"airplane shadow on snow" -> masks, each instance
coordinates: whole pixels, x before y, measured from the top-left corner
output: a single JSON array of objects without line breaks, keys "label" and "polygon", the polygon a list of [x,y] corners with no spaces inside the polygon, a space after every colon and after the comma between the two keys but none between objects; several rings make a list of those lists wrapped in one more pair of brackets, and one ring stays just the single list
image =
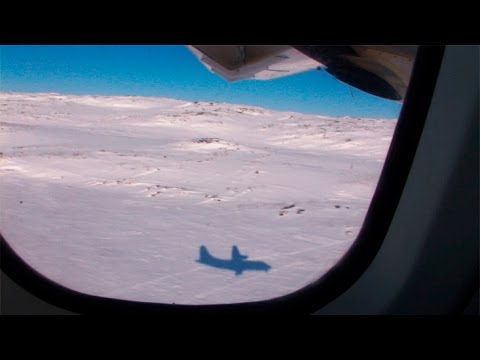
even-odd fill
[{"label": "airplane shadow on snow", "polygon": [[245,271],[251,270],[252,271],[263,271],[267,272],[271,269],[270,265],[262,261],[256,261],[246,260],[248,256],[240,254],[237,246],[232,246],[232,255],[231,259],[220,259],[215,257],[211,255],[206,247],[202,245],[199,250],[200,254],[200,258],[196,261],[202,264],[222,269],[230,270],[235,272],[235,275],[241,275]]}]

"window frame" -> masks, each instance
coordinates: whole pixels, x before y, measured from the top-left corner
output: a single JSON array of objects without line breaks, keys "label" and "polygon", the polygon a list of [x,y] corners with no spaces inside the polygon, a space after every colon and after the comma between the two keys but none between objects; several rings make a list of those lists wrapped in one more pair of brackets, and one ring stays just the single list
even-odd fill
[{"label": "window frame", "polygon": [[371,201],[360,232],[350,248],[328,272],[311,284],[289,294],[273,299],[242,303],[206,305],[188,305],[153,303],[106,298],[82,293],[65,287],[45,277],[29,265],[15,253],[0,233],[0,269],[9,277],[28,292],[51,304],[67,310],[82,314],[105,314],[109,313],[162,315],[179,314],[201,314],[209,315],[232,314],[309,314],[328,304],[347,290],[355,283],[370,265],[378,252],[389,229],[409,174],[430,106],[445,50],[445,46],[419,46],[407,92],[377,186]]}]

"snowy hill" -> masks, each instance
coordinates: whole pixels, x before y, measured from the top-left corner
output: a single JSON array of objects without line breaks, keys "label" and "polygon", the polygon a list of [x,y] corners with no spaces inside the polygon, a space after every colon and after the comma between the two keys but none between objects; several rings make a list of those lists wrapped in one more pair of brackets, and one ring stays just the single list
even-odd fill
[{"label": "snowy hill", "polygon": [[[361,226],[375,188],[396,123],[391,120],[336,118],[273,111],[250,106],[141,97],[80,96],[52,94],[0,94],[0,231],[18,254],[45,276],[75,290],[106,297],[152,302],[196,304],[242,302],[273,298],[297,290],[324,274],[339,260],[353,242]],[[270,272],[248,271],[237,277],[233,272],[206,266],[196,262],[202,245],[219,258],[230,259],[233,244],[252,260],[264,261],[271,266]]]}]

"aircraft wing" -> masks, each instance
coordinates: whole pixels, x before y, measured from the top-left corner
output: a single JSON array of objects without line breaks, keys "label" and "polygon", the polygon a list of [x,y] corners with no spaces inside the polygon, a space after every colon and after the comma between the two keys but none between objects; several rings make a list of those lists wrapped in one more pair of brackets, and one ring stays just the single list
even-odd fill
[{"label": "aircraft wing", "polygon": [[231,82],[248,79],[259,80],[269,80],[311,70],[323,69],[342,82],[373,95],[392,100],[402,101],[405,96],[416,52],[418,46],[389,46],[367,45],[352,46],[308,45],[187,45],[191,52],[212,72]]},{"label": "aircraft wing", "polygon": [[209,70],[230,82],[248,79],[263,80],[268,80],[310,70],[316,69],[322,65],[317,61],[305,55],[290,46],[280,45],[261,46],[257,45],[189,45],[188,48]]}]

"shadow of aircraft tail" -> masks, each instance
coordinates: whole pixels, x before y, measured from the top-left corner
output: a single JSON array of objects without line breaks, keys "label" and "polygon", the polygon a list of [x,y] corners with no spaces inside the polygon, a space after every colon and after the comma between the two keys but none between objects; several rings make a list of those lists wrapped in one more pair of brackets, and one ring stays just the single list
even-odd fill
[{"label": "shadow of aircraft tail", "polygon": [[230,270],[235,272],[235,275],[241,275],[245,271],[249,270],[256,271],[264,271],[268,272],[272,267],[266,263],[262,261],[255,261],[245,260],[249,257],[245,255],[241,255],[237,247],[235,246],[232,247],[232,257],[230,260],[220,259],[213,256],[209,253],[207,248],[202,245],[199,250],[200,258],[196,261],[202,264],[222,269]]}]

